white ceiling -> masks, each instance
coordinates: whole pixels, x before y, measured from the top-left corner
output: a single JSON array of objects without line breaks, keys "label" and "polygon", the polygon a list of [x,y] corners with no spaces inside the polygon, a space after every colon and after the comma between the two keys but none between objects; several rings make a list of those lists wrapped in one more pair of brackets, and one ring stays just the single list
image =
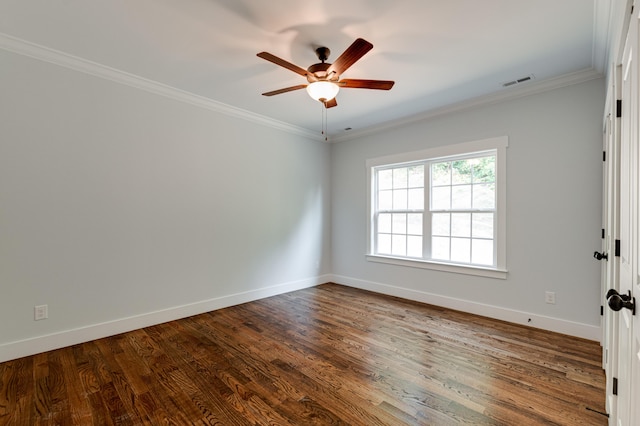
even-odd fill
[{"label": "white ceiling", "polygon": [[[343,74],[342,78],[389,79],[397,82],[391,91],[343,89],[337,97],[338,107],[328,110],[328,132],[338,139],[349,126],[356,132],[384,123],[400,121],[465,102],[503,94],[573,76],[596,76],[603,73],[606,56],[608,13],[606,0],[319,0],[312,1],[284,0],[1,0],[0,5],[0,34],[6,39],[17,40],[70,55],[209,99],[312,132],[320,132],[322,120],[322,105],[310,99],[304,89],[266,98],[260,93],[306,82],[303,77],[257,57],[256,52],[267,51],[304,68],[318,61],[313,48],[321,45],[331,48],[330,63],[359,36],[371,42],[375,48]],[[530,75],[535,77],[533,81],[503,89],[502,83]]]}]

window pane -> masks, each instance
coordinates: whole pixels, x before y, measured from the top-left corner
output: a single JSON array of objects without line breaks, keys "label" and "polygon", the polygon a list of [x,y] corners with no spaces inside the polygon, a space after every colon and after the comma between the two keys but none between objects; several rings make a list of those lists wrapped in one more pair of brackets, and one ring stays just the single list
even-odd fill
[{"label": "window pane", "polygon": [[413,166],[408,168],[408,186],[411,188],[424,187],[424,168],[423,164],[418,166]]},{"label": "window pane", "polygon": [[393,210],[407,210],[407,189],[393,189]]},{"label": "window pane", "polygon": [[424,210],[424,188],[418,188],[416,189],[410,189],[408,192],[408,208],[414,210]]},{"label": "window pane", "polygon": [[391,214],[379,214],[378,219],[378,225],[377,229],[379,233],[391,233]]},{"label": "window pane", "polygon": [[388,169],[386,170],[382,170],[378,171],[378,190],[392,189],[392,170]]},{"label": "window pane", "polygon": [[487,184],[478,184],[473,186],[473,208],[480,209],[495,209],[495,184],[491,183]]},{"label": "window pane", "polygon": [[405,167],[401,167],[403,168],[399,168],[393,169],[393,187],[394,189],[399,188],[407,188],[407,168]]},{"label": "window pane", "polygon": [[471,185],[452,186],[452,209],[471,209]]},{"label": "window pane", "polygon": [[474,183],[485,182],[495,182],[495,156],[479,158],[474,166],[474,174],[473,179]]},{"label": "window pane", "polygon": [[418,236],[407,236],[407,255],[413,257],[423,257],[422,242],[422,237]]},{"label": "window pane", "polygon": [[474,213],[472,216],[472,236],[476,238],[493,238],[493,222],[494,220],[493,213]]},{"label": "window pane", "polygon": [[449,260],[449,238],[443,237],[432,237],[432,258],[440,260]]},{"label": "window pane", "polygon": [[423,215],[415,213],[413,214],[407,214],[407,233],[409,234],[421,236],[422,235]]},{"label": "window pane", "polygon": [[433,213],[432,216],[432,235],[445,236],[450,236],[450,213]]},{"label": "window pane", "polygon": [[450,162],[443,162],[441,163],[435,163],[431,165],[431,185],[434,186],[446,185],[450,185],[451,181]]},{"label": "window pane", "polygon": [[451,235],[458,237],[471,237],[471,213],[451,213]]},{"label": "window pane", "polygon": [[391,210],[392,208],[392,195],[393,191],[391,190],[386,190],[384,191],[379,191],[378,194],[378,210]]},{"label": "window pane", "polygon": [[451,261],[469,263],[471,258],[471,240],[466,238],[451,238]]},{"label": "window pane", "polygon": [[451,194],[450,192],[451,188],[447,186],[448,187],[440,187],[432,188],[432,200],[431,209],[436,210],[448,210],[450,207],[450,198]]},{"label": "window pane", "polygon": [[402,256],[406,256],[406,236],[404,235],[392,235],[392,254],[395,255]]},{"label": "window pane", "polygon": [[452,184],[470,184],[472,175],[472,167],[470,161],[472,160],[460,160],[452,162]]},{"label": "window pane", "polygon": [[407,234],[407,225],[406,214],[402,213],[403,214],[393,214],[392,221],[392,234]]},{"label": "window pane", "polygon": [[378,234],[377,243],[377,253],[382,254],[391,254],[391,235],[389,234]]},{"label": "window pane", "polygon": [[485,265],[494,265],[493,254],[493,240],[472,239],[472,263],[476,264]]}]

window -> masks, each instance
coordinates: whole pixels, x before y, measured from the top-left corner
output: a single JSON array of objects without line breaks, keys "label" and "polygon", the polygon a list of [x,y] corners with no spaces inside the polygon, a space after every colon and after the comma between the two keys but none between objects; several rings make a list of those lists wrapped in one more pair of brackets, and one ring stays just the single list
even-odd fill
[{"label": "window", "polygon": [[422,257],[423,251],[424,183],[424,164],[408,166],[380,169],[376,171],[377,177],[377,212],[376,231],[377,253],[413,257]]},{"label": "window", "polygon": [[505,192],[504,175],[507,138],[503,137],[369,160],[367,164],[370,190],[369,215],[369,260],[502,278],[506,277],[505,260]]}]

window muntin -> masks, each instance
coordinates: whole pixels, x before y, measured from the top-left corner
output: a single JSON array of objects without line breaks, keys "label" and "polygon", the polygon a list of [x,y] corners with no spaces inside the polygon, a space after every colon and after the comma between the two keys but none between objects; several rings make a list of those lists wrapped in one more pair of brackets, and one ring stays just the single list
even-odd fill
[{"label": "window muntin", "polygon": [[[501,278],[506,278],[506,223],[504,214],[506,203],[504,174],[508,141],[506,136],[484,140],[440,147],[418,152],[399,154],[367,160],[369,193],[368,260],[378,262]],[[408,184],[410,167],[414,168],[422,166],[422,186],[415,183],[418,179],[415,175],[412,186]],[[378,180],[379,172],[384,179]],[[419,221],[422,226],[416,230]],[[416,195],[418,188],[422,194]]]}]

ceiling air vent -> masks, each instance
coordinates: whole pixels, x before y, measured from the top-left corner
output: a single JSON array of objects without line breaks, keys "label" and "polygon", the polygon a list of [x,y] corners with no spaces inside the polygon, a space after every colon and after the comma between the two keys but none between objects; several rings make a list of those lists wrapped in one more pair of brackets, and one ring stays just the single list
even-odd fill
[{"label": "ceiling air vent", "polygon": [[527,76],[510,81],[503,83],[502,84],[503,87],[508,87],[526,82],[534,79],[535,78],[533,74]]}]

